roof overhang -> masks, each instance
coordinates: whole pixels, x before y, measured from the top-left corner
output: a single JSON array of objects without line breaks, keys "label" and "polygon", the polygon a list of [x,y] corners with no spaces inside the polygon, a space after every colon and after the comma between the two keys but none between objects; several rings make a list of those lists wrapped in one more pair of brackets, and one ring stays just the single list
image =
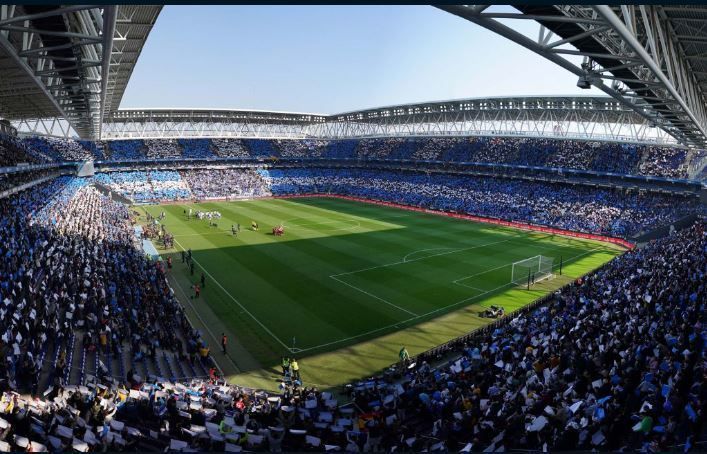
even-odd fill
[{"label": "roof overhang", "polygon": [[162,6],[127,5],[121,6],[0,5],[0,117],[11,120],[63,118],[81,138],[99,138],[104,113],[117,109],[132,71],[146,39],[160,11]]}]

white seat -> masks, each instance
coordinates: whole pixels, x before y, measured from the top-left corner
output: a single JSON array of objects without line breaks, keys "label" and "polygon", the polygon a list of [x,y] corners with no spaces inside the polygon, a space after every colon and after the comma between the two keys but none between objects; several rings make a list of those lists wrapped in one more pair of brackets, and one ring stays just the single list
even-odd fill
[{"label": "white seat", "polygon": [[24,449],[26,449],[29,443],[29,439],[25,437],[18,435],[14,435],[14,441],[16,445]]},{"label": "white seat", "polygon": [[72,449],[73,449],[80,452],[88,452],[89,448],[89,445],[85,442],[81,440],[74,438],[73,437],[72,444]]}]

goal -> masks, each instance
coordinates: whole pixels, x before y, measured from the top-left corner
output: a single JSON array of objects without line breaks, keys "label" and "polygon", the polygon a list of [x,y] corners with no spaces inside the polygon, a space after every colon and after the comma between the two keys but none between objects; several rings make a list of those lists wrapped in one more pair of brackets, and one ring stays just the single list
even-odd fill
[{"label": "goal", "polygon": [[542,280],[552,278],[553,261],[553,257],[538,255],[516,262],[514,262],[512,268],[512,277],[511,282],[515,284],[521,284],[536,283]]}]

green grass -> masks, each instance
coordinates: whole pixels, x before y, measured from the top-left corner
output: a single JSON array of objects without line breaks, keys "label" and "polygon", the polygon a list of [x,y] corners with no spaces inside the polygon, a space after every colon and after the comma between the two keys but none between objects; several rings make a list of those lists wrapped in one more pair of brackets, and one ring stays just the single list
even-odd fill
[{"label": "green grass", "polygon": [[[490,322],[477,314],[490,304],[499,304],[512,312],[574,278],[583,275],[621,253],[616,247],[598,242],[546,235],[387,207],[330,198],[303,198],[154,206],[141,208],[154,215],[166,211],[165,225],[176,237],[175,251],[163,251],[163,255],[174,254],[171,280],[193,323],[200,328],[215,351],[222,331],[235,340],[227,357],[214,353],[223,370],[239,382],[268,389],[276,385],[276,367],[281,356],[294,346],[305,382],[329,388],[378,371],[394,362],[402,344],[414,355]],[[541,254],[564,262],[563,275],[527,290],[509,285],[512,262]],[[187,220],[182,212],[190,207],[194,210],[219,211],[223,216],[216,227],[209,227],[207,221]],[[203,269],[208,281],[200,299],[192,300],[186,296]],[[178,250],[191,248],[198,266],[194,277],[182,263]],[[287,227],[284,237],[271,236],[271,227],[282,223]],[[230,234],[231,224],[241,223],[242,231],[236,238]],[[248,230],[253,219],[261,226],[258,232]]]}]

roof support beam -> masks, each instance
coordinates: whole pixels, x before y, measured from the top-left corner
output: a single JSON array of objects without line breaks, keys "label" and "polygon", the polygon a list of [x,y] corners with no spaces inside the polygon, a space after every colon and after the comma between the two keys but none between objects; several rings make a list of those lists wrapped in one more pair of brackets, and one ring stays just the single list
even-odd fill
[{"label": "roof support beam", "polygon": [[[592,75],[590,71],[578,66],[566,59],[559,56],[558,54],[567,52],[560,49],[551,49],[531,39],[517,31],[493,19],[500,16],[496,14],[475,14],[470,7],[459,5],[445,5],[436,7],[490,30],[540,55],[561,67],[579,76],[588,77]],[[630,102],[617,90],[604,84],[601,80],[593,79],[592,84],[616,100],[628,106],[641,116],[654,123],[662,123],[659,117],[637,108]]]},{"label": "roof support beam", "polygon": [[56,109],[58,114],[59,114],[70,122],[69,117],[62,107],[49,91],[45,85],[28,65],[17,53],[15,48],[4,35],[0,33],[0,45],[20,69],[25,72],[26,76],[32,80],[38,88],[46,97]]},{"label": "roof support beam", "polygon": [[100,108],[100,119],[98,127],[98,139],[101,139],[103,121],[106,108],[106,96],[108,81],[110,73],[110,64],[113,46],[113,42],[117,17],[117,12],[118,6],[105,6],[103,13],[103,28],[102,32],[103,40],[102,48],[103,52],[102,58],[101,79]]},{"label": "roof support beam", "polygon": [[646,51],[636,38],[625,26],[612,10],[607,5],[595,5],[593,9],[604,18],[624,40],[641,59],[645,66],[650,69],[663,86],[681,106],[685,114],[689,117],[705,139],[707,139],[707,118],[697,118],[691,107],[697,106],[688,106],[687,102],[677,91],[670,80],[666,76],[662,70]]},{"label": "roof support beam", "polygon": [[393,106],[326,116],[313,114],[199,109],[124,109],[107,115],[103,129],[104,139],[139,138],[143,139],[200,137],[211,138],[317,138],[322,139],[382,137],[391,135],[404,136],[438,136],[509,135],[533,137],[541,136],[593,140],[616,140],[649,143],[675,144],[675,140],[662,130],[651,126],[650,122],[610,97],[585,96],[483,98]]},{"label": "roof support beam", "polygon": [[[541,10],[543,14],[532,14],[539,10],[519,5],[519,13],[477,12],[475,5],[445,5],[438,8],[482,26],[536,53],[578,76],[583,83],[594,86],[631,109],[681,142],[701,146],[707,146],[707,108],[694,78],[689,72],[687,59],[674,42],[674,33],[665,19],[657,16],[662,7],[629,5],[621,7],[622,21],[612,7],[605,6],[559,5]],[[537,41],[496,19],[514,19],[539,21],[540,33]],[[581,66],[566,56],[576,56],[585,58]],[[555,42],[549,42],[553,32],[560,36]],[[566,48],[569,43],[575,48]],[[651,56],[645,48],[650,48]]]}]

